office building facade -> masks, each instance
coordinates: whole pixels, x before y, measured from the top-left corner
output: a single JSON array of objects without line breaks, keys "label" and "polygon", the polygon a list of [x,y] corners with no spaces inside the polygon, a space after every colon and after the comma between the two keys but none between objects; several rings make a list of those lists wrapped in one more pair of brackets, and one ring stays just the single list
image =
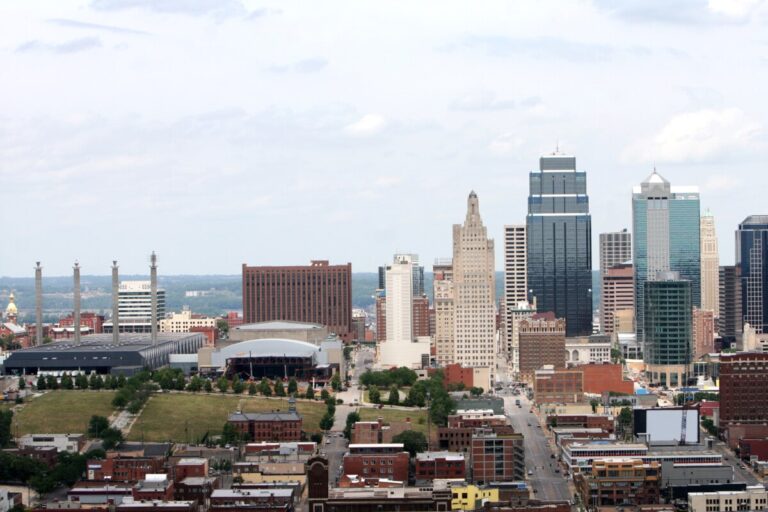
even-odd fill
[{"label": "office building facade", "polygon": [[454,337],[455,333],[453,271],[452,259],[448,258],[436,261],[433,267],[433,293],[435,325],[434,330],[434,340],[437,364],[443,367],[454,363]]},{"label": "office building facade", "polygon": [[566,319],[567,336],[588,335],[592,333],[592,275],[591,252],[591,219],[586,184],[586,172],[577,171],[575,157],[555,154],[541,157],[539,170],[530,173],[530,194],[528,200],[528,213],[526,221],[528,285],[540,311],[553,311],[557,317]]},{"label": "office building facade", "polygon": [[692,359],[692,282],[680,279],[679,274],[672,272],[660,273],[655,280],[646,282],[644,290],[644,313],[646,328],[645,335],[644,360],[646,364],[646,375],[650,383],[674,387],[682,386],[688,376]]},{"label": "office building facade", "polygon": [[729,342],[733,342],[741,339],[743,328],[740,269],[735,265],[729,266],[721,266],[719,270],[719,305],[720,315],[717,322],[718,335],[725,340]]},{"label": "office building facade", "polygon": [[757,334],[768,333],[768,215],[756,215],[748,217],[740,224],[736,233],[736,263],[740,271],[741,291],[741,306],[744,323],[749,323]]},{"label": "office building facade", "polygon": [[514,310],[519,309],[520,305],[528,302],[526,231],[525,225],[505,225],[504,230],[504,276],[503,325],[503,339],[504,351],[510,361],[514,358],[512,348],[514,344],[513,336],[514,324]]},{"label": "office building facade", "polygon": [[479,210],[479,199],[473,190],[467,199],[467,210],[464,223],[453,225],[453,285],[454,307],[454,362],[466,367],[486,367],[495,368],[496,342],[495,273],[495,263],[494,241],[487,236],[487,228],[483,225]]},{"label": "office building facade", "polygon": [[352,306],[351,297],[352,271],[351,262],[344,265],[329,265],[328,260],[315,260],[308,266],[242,266],[243,315],[245,323],[255,323],[276,320],[285,320],[320,324],[326,326],[347,342],[353,337],[352,322]]},{"label": "office building facade", "polygon": [[[151,281],[123,281],[119,283],[118,294],[119,333],[152,333],[152,312]],[[157,314],[154,320],[155,324],[159,325],[160,320],[164,318],[166,313],[166,299],[165,290],[157,289]],[[109,320],[103,324],[103,331],[111,334],[113,327],[113,321]]]},{"label": "office building facade", "polygon": [[682,279],[690,282],[691,298],[691,305],[701,307],[700,211],[700,203],[698,187],[672,187],[669,182],[657,173],[655,170],[642,184],[633,188],[632,210],[633,218],[633,261],[635,273],[635,315],[638,339],[642,344],[645,333],[645,287],[647,282],[653,281],[660,272],[676,271]]},{"label": "office building facade", "polygon": [[712,311],[715,317],[719,317],[719,261],[718,242],[716,234],[715,223],[714,218],[708,210],[701,216],[700,227],[701,274],[701,310]]},{"label": "office building facade", "polygon": [[533,383],[535,371],[546,365],[551,365],[555,368],[565,368],[565,351],[566,321],[562,319],[556,319],[550,312],[548,315],[536,314],[529,319],[523,319],[519,321],[519,378],[527,383]]},{"label": "office building facade", "polygon": [[601,300],[601,326],[604,334],[613,334],[616,330],[616,316],[619,311],[628,311],[634,317],[635,292],[634,287],[634,268],[632,264],[626,263],[621,263],[610,266],[602,277]]}]

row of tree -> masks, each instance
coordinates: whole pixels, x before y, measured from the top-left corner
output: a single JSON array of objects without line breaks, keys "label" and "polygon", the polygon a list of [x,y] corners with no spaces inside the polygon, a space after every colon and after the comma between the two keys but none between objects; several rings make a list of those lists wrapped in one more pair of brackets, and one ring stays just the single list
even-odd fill
[{"label": "row of tree", "polygon": [[365,386],[376,386],[380,388],[388,388],[394,385],[399,388],[412,386],[417,380],[418,376],[414,370],[404,367],[381,371],[375,371],[367,370],[360,378],[360,382]]},{"label": "row of tree", "polygon": [[0,481],[9,482],[17,482],[28,485],[39,494],[43,495],[63,485],[70,486],[82,478],[86,468],[87,460],[95,458],[105,458],[104,450],[92,450],[85,454],[75,454],[63,452],[58,455],[58,460],[54,467],[50,468],[40,461],[27,457],[18,456],[7,452],[0,452]]}]

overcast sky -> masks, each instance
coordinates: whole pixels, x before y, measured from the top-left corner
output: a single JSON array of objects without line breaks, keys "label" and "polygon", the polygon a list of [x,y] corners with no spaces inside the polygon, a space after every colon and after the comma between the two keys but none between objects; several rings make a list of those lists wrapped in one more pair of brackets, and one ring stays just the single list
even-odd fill
[{"label": "overcast sky", "polygon": [[548,2],[275,2],[224,0],[156,0],[30,1],[0,2],[0,194],[0,275],[32,276],[34,261],[42,260],[47,275],[66,275],[77,258],[86,274],[107,274],[113,258],[125,273],[145,272],[151,250],[157,251],[163,274],[238,274],[241,264],[304,264],[313,258],[352,263],[354,271],[372,271],[398,251],[417,252],[424,263],[451,253],[451,224],[463,221],[469,190],[479,193],[481,215],[497,243],[497,269],[503,268],[503,225],[525,222],[528,172],[538,167],[538,157],[555,149],[577,156],[577,167],[587,171],[596,269],[598,233],[631,226],[631,188],[656,168],[675,185],[700,185],[703,206],[716,216],[722,264],[733,263],[733,230],[749,214],[767,213],[768,155],[765,125],[768,112],[768,5],[756,0],[608,0]]}]

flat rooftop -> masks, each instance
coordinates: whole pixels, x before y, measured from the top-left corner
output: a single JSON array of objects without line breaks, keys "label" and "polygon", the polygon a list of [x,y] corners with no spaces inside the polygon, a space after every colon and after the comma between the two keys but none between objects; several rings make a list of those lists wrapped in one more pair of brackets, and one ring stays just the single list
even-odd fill
[{"label": "flat rooftop", "polygon": [[[79,344],[71,340],[64,340],[56,341],[40,346],[31,347],[15,351],[15,353],[39,353],[43,354],[57,352],[94,352],[115,351],[126,352],[142,350],[153,345],[150,334],[130,333],[120,333],[118,344],[113,343],[112,334],[96,334],[83,336]],[[159,345],[204,335],[200,333],[158,333],[155,345]]]}]

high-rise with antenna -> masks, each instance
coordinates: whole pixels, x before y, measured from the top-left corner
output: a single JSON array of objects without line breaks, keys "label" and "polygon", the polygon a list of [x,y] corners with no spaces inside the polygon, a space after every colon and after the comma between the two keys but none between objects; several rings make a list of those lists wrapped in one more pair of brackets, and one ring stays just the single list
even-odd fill
[{"label": "high-rise with antenna", "polygon": [[35,335],[35,345],[40,346],[44,343],[42,342],[43,336],[42,311],[42,267],[39,261],[37,261],[35,269],[35,298],[36,300],[35,315],[36,330]]},{"label": "high-rise with antenna", "polygon": [[153,345],[157,342],[158,317],[157,282],[157,258],[154,250],[151,255],[150,276],[151,309],[151,341]]},{"label": "high-rise with antenna", "polygon": [[112,323],[113,343],[117,344],[119,341],[119,278],[117,261],[113,259],[112,272]]},{"label": "high-rise with antenna", "polygon": [[78,262],[76,261],[73,268],[74,272],[74,316],[73,320],[74,334],[74,343],[79,344],[81,340],[81,306],[80,283],[80,267]]}]

